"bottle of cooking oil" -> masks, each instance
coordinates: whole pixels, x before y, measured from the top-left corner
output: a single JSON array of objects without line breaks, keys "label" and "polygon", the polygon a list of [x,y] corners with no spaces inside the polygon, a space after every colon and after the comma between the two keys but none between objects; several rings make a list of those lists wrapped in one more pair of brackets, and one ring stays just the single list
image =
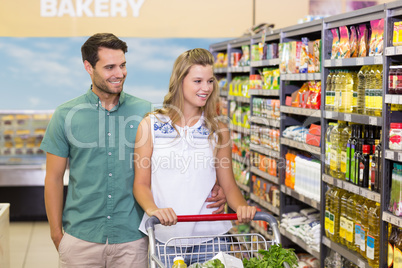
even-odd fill
[{"label": "bottle of cooking oil", "polygon": [[330,175],[330,168],[331,150],[331,145],[330,134],[333,128],[336,124],[332,122],[330,122],[325,133],[325,173],[329,175]]},{"label": "bottle of cooking oil", "polygon": [[368,231],[367,236],[366,253],[369,265],[372,267],[379,267],[379,263],[380,241],[380,216],[381,212],[380,205],[377,201],[373,206],[369,208],[368,219]]},{"label": "bottle of cooking oil", "polygon": [[340,197],[341,201],[340,212],[340,218],[339,225],[340,223],[339,230],[339,243],[346,246],[347,245],[346,240],[347,232],[349,224],[348,223],[348,215],[347,217],[348,211],[348,200],[351,195],[351,193],[347,191],[344,191]]},{"label": "bottle of cooking oil", "polygon": [[355,243],[355,230],[356,212],[356,208],[357,204],[359,201],[359,196],[355,194],[351,194],[351,195],[348,199],[348,203],[347,218],[348,222],[346,236],[346,246],[351,250],[355,251],[356,248]]},{"label": "bottle of cooking oil", "polygon": [[373,99],[373,93],[375,85],[375,71],[374,66],[369,66],[365,74],[366,85],[365,88],[365,109],[364,113],[367,115],[373,115],[374,113],[373,104],[374,106]]},{"label": "bottle of cooking oil", "polygon": [[325,223],[324,228],[325,226],[325,231],[326,237],[330,238],[329,237],[329,230],[334,227],[331,226],[333,226],[332,219],[332,215],[331,211],[334,188],[330,187],[329,186],[325,194]]},{"label": "bottle of cooking oil", "polygon": [[357,113],[358,105],[358,79],[357,72],[353,71],[350,71],[350,73],[352,77],[353,84],[352,89],[352,106],[350,110],[349,109],[349,113]]},{"label": "bottle of cooking oil", "polygon": [[[343,147],[345,148],[345,152],[346,154],[346,150],[347,138],[346,140],[342,140],[342,132],[346,126],[347,126],[345,121],[338,121],[338,125],[333,127],[335,128],[331,131],[331,159],[330,161],[331,175],[336,178],[340,179],[344,179],[345,175],[342,176],[341,167],[342,149]],[[345,153],[344,155],[345,159],[345,164],[346,162],[346,155]],[[345,165],[345,174],[346,172],[346,163]],[[345,143],[344,146],[343,145],[343,141]]]},{"label": "bottle of cooking oil", "polygon": [[374,87],[373,92],[374,90],[373,96],[374,94],[373,101],[373,115],[376,116],[381,117],[382,115],[382,109],[383,89],[383,66],[381,65],[376,65],[374,69],[375,73],[375,78]]},{"label": "bottle of cooking oil", "polygon": [[[330,235],[329,238],[334,242],[339,243],[340,239],[339,237],[340,217],[341,198],[345,190],[337,188],[335,192],[334,190],[333,197],[332,207],[331,209],[333,216],[333,221],[334,225],[333,230],[328,231]],[[330,232],[333,231],[333,233]]]},{"label": "bottle of cooking oil", "polygon": [[353,76],[351,71],[346,70],[342,72],[341,80],[340,97],[340,101],[339,112],[346,113],[350,113],[352,112],[353,102],[353,87],[354,83]]},{"label": "bottle of cooking oil", "polygon": [[362,220],[362,210],[365,199],[365,198],[359,195],[356,195],[356,199],[355,216],[355,221],[354,219],[355,227],[355,251],[358,253],[362,254],[360,249],[361,245],[361,240]]},{"label": "bottle of cooking oil", "polygon": [[334,177],[337,177],[338,153],[338,150],[337,150],[339,143],[339,142],[340,137],[338,127],[338,123],[334,123],[334,125],[330,133],[330,159],[330,175]]},{"label": "bottle of cooking oil", "polygon": [[339,107],[341,99],[342,76],[344,76],[343,74],[343,70],[337,70],[339,71],[335,73],[333,85],[334,86],[333,91],[335,92],[334,105],[334,110],[335,112],[339,112]]},{"label": "bottle of cooking oil", "polygon": [[365,65],[366,66],[362,66],[357,75],[357,100],[357,106],[353,112],[354,113],[362,114],[364,113],[365,101],[365,85],[366,81],[365,79],[366,69],[369,67]]},{"label": "bottle of cooking oil", "polygon": [[374,201],[367,199],[365,199],[365,201],[362,206],[361,213],[361,238],[360,245],[361,255],[365,258],[367,259],[367,253],[366,248],[367,242],[368,226],[369,228],[368,221],[368,217],[367,217],[370,207],[375,206]]},{"label": "bottle of cooking oil", "polygon": [[347,156],[348,158],[347,152],[347,148],[348,140],[350,139],[351,135],[351,125],[347,125],[345,121],[345,126],[342,131],[341,133],[340,140],[340,153],[341,155],[339,179],[345,180],[346,176],[347,168]]},{"label": "bottle of cooking oil", "polygon": [[334,101],[332,93],[333,93],[333,89],[332,78],[334,74],[334,72],[330,71],[327,77],[326,83],[325,94],[325,110],[329,111],[333,111]]}]

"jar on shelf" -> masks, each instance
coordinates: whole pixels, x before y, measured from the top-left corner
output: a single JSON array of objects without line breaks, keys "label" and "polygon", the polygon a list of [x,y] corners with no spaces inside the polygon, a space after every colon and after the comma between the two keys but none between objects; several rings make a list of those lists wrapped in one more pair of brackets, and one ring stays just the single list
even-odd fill
[{"label": "jar on shelf", "polygon": [[389,141],[389,148],[393,150],[402,150],[402,143],[401,139],[402,135],[402,123],[392,123],[390,124]]}]

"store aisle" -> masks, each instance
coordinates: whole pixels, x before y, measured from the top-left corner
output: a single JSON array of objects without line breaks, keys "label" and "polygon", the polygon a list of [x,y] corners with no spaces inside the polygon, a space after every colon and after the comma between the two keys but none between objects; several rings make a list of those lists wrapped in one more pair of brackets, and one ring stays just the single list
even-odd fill
[{"label": "store aisle", "polygon": [[10,222],[10,256],[11,268],[53,268],[58,267],[58,255],[50,238],[49,227],[48,222]]}]

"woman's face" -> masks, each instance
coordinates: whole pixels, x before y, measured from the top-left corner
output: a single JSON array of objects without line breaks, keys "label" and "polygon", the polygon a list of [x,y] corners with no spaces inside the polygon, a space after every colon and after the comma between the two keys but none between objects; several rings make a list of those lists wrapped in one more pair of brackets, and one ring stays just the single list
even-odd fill
[{"label": "woman's face", "polygon": [[184,107],[193,108],[199,108],[205,106],[208,99],[212,93],[214,88],[213,89],[214,82],[213,69],[211,65],[201,66],[203,65],[193,65],[190,69],[188,74],[183,80],[183,89],[184,103]]}]

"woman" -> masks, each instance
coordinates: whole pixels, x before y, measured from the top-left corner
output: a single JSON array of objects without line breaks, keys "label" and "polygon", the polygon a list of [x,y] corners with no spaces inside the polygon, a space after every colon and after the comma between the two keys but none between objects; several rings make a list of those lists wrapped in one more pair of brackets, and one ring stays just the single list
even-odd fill
[{"label": "woman", "polygon": [[[226,233],[231,227],[230,222],[217,222],[177,223],[177,215],[211,214],[212,210],[208,209],[205,201],[217,180],[224,192],[229,206],[236,212],[240,223],[249,222],[254,216],[257,208],[249,206],[238,188],[234,179],[232,168],[230,132],[227,127],[217,120],[216,107],[218,95],[217,82],[213,74],[213,65],[214,59],[211,53],[204,49],[197,48],[185,52],[176,59],[170,80],[169,91],[165,97],[163,107],[150,114],[142,120],[137,132],[135,152],[135,169],[134,194],[137,201],[145,211],[144,217],[140,229],[144,231],[144,222],[151,216],[156,216],[162,224],[155,227],[155,236],[158,241],[164,243],[171,237],[196,235],[205,236],[211,236]],[[188,266],[192,261],[186,259]],[[206,241],[201,239],[200,243]],[[199,262],[206,260],[195,260]]]}]

